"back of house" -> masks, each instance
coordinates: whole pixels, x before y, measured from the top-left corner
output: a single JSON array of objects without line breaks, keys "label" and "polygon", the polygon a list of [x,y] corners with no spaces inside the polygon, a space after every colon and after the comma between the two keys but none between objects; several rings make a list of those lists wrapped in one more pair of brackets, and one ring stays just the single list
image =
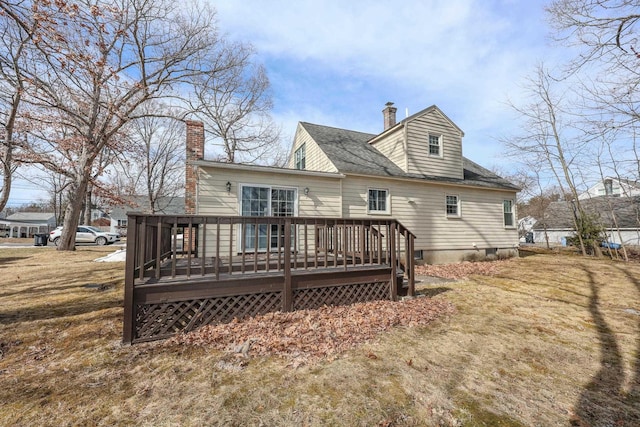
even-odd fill
[{"label": "back of house", "polygon": [[187,213],[236,216],[288,216],[336,218],[396,219],[416,235],[414,257],[430,263],[456,262],[466,259],[513,255],[517,249],[518,239],[515,206],[517,187],[475,163],[462,156],[463,131],[434,105],[396,123],[396,108],[389,102],[383,111],[384,130],[379,135],[302,122],[298,125],[286,168],[223,163],[204,160],[204,137],[202,123],[187,122],[187,160],[186,205]]}]

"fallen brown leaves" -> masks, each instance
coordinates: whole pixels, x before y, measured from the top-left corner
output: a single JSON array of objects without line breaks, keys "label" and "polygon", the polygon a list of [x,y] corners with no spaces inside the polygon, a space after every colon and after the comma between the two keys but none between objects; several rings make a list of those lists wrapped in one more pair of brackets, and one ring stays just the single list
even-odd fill
[{"label": "fallen brown leaves", "polygon": [[501,269],[505,268],[508,264],[513,262],[513,259],[479,262],[464,262],[452,264],[430,265],[419,265],[415,267],[415,274],[422,275],[432,276],[455,280],[465,278],[471,275],[483,275],[492,276],[498,273]]},{"label": "fallen brown leaves", "polygon": [[190,333],[177,336],[168,341],[167,345],[184,345],[207,346],[236,353],[266,356],[275,355],[293,360],[293,365],[297,366],[326,357],[330,358],[373,338],[378,334],[396,326],[411,327],[425,325],[443,315],[455,312],[453,304],[424,297],[397,302],[387,301],[376,301],[343,306],[324,307],[314,310],[302,310],[284,313],[276,312],[241,320],[235,320],[227,324],[209,325]]}]

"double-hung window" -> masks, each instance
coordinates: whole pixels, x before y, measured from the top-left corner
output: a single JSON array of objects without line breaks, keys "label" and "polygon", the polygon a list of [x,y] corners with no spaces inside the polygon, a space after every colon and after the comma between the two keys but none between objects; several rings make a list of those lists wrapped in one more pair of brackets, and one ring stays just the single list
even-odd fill
[{"label": "double-hung window", "polygon": [[460,201],[458,195],[445,195],[446,213],[446,217],[460,217]]},{"label": "double-hung window", "polygon": [[305,170],[306,168],[306,144],[302,144],[294,153],[294,165],[295,169],[301,170]]},{"label": "double-hung window", "polygon": [[378,189],[370,188],[368,191],[368,213],[385,214],[390,214],[389,191],[386,189]]},{"label": "double-hung window", "polygon": [[513,202],[512,200],[504,200],[503,203],[504,227],[514,227],[515,225],[514,215]]},{"label": "double-hung window", "polygon": [[441,135],[437,135],[429,134],[429,156],[433,156],[440,157],[442,156],[442,137]]}]

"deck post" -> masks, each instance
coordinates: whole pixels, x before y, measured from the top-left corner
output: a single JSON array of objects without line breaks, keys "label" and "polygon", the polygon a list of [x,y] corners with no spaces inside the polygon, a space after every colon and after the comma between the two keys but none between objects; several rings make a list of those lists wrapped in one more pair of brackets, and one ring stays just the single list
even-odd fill
[{"label": "deck post", "polygon": [[414,247],[414,241],[415,237],[407,230],[407,237],[409,247],[408,252],[407,259],[408,281],[408,295],[412,297],[415,296],[415,270]]},{"label": "deck post", "polygon": [[398,293],[397,272],[397,264],[396,243],[396,239],[395,235],[396,231],[396,224],[391,223],[389,228],[390,234],[390,245],[391,267],[391,274],[390,299],[396,302]]},{"label": "deck post", "polygon": [[[129,214],[127,229],[127,242],[125,279],[124,300],[123,340],[123,344],[131,345],[133,340],[135,332],[134,315],[134,296],[135,264],[136,256],[138,248],[137,217]],[[144,260],[142,260],[139,268],[143,269]]]},{"label": "deck post", "polygon": [[281,246],[284,253],[284,264],[283,269],[284,277],[283,298],[282,296],[283,310],[284,312],[293,311],[293,298],[291,274],[291,219],[287,218],[284,222],[284,244]]}]

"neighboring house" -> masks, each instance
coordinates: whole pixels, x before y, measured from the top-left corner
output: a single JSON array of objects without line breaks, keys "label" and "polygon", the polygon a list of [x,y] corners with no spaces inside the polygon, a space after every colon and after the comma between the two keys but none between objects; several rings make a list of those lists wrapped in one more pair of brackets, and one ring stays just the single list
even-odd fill
[{"label": "neighboring house", "polygon": [[3,236],[12,237],[31,237],[36,233],[47,233],[52,229],[56,227],[56,219],[54,213],[20,212],[8,216],[4,219],[0,221],[3,230]]},{"label": "neighboring house", "polygon": [[[131,196],[126,205],[114,206],[108,209],[110,220],[110,232],[126,235],[127,223],[127,212],[151,213],[149,201],[147,196]],[[156,214],[185,214],[185,197],[159,197],[156,203]]]},{"label": "neighboring house", "polygon": [[[640,197],[598,197],[582,200],[581,205],[586,212],[595,216],[606,230],[606,239],[611,243],[623,243],[627,245],[640,245]],[[569,201],[557,201],[550,204],[545,213],[546,219],[535,223],[533,230],[535,243],[545,243],[545,230],[551,245],[566,245],[566,238],[575,235],[574,228],[574,218],[575,213],[573,204]]]},{"label": "neighboring house", "polygon": [[[518,243],[515,203],[517,187],[462,156],[462,130],[434,105],[396,123],[395,109],[389,102],[383,112],[385,130],[377,135],[300,122],[297,129],[287,168],[232,164],[204,160],[204,129],[202,123],[187,121],[186,212],[201,215],[230,216],[281,216],[397,219],[416,235],[415,256],[431,263],[460,261],[471,255],[514,254]],[[248,246],[253,247],[256,233],[249,224],[245,238]],[[266,249],[265,230],[260,229],[257,247]]]},{"label": "neighboring house", "polygon": [[533,227],[537,221],[533,216],[528,215],[524,217],[519,219],[518,220],[518,231],[520,238],[520,242],[532,243],[533,238],[532,231]]},{"label": "neighboring house", "polygon": [[577,199],[582,200],[602,196],[627,197],[640,196],[640,184],[639,182],[626,179],[611,177],[606,177],[591,187],[586,191],[580,194]]},{"label": "neighboring house", "polygon": [[91,224],[89,225],[97,225],[93,223],[96,222],[101,222],[101,220],[108,219],[109,217],[108,213],[103,209],[101,208],[93,207],[91,211]]}]

